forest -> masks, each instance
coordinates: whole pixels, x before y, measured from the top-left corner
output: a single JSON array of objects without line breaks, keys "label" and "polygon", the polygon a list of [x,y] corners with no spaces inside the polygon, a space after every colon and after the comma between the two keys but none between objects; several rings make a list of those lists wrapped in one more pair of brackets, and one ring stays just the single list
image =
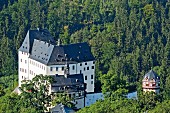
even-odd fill
[{"label": "forest", "polygon": [[[43,28],[48,29],[56,41],[61,38],[62,44],[68,44],[80,42],[88,42],[91,47],[91,51],[95,57],[96,73],[96,87],[95,91],[98,92],[102,91],[103,93],[110,92],[108,96],[107,93],[104,101],[99,101],[89,107],[84,108],[78,111],[81,113],[103,113],[120,112],[124,113],[131,112],[149,112],[154,113],[165,112],[169,112],[170,98],[170,49],[170,0],[0,0],[0,113],[9,112],[7,113],[20,112],[42,112],[41,110],[29,108],[29,110],[25,110],[30,103],[22,101],[21,97],[15,95],[11,95],[11,93],[17,85],[18,50],[28,30],[31,29]],[[161,77],[160,81],[161,91],[159,95],[151,93],[143,95],[142,91],[141,82],[143,77],[151,68]],[[129,92],[138,90],[138,100],[125,99],[124,95]]]}]

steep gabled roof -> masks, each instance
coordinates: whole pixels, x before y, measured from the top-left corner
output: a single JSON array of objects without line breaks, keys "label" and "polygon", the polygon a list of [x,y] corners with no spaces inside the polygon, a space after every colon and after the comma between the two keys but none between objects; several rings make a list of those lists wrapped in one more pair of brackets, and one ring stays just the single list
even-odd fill
[{"label": "steep gabled roof", "polygon": [[38,29],[36,30],[30,30],[28,31],[26,36],[23,42],[21,48],[20,46],[19,51],[28,52],[26,53],[31,53],[33,44],[34,43],[34,39],[35,39],[46,42],[53,44],[55,44],[55,40],[53,38],[50,34],[48,30],[44,29]]},{"label": "steep gabled roof", "polygon": [[95,60],[94,56],[92,55],[91,50],[88,44],[89,43],[83,42],[85,43],[80,43],[65,45],[56,45],[56,44],[53,38],[48,31],[49,30],[29,30],[21,47],[20,46],[19,51],[30,53],[30,58],[38,61],[44,64],[49,65],[56,65],[65,64],[66,62],[70,64],[73,63],[83,62],[87,61],[91,61]]},{"label": "steep gabled roof", "polygon": [[34,43],[33,44],[31,53],[29,57],[32,59],[33,59],[40,62],[44,64],[47,64],[48,63],[52,52],[54,47],[54,45],[47,43],[46,42],[34,39]]},{"label": "steep gabled roof", "polygon": [[65,45],[55,46],[52,53],[48,63],[48,65],[59,64],[65,64],[66,60],[70,65],[70,63],[83,62],[87,61],[91,61],[95,59],[91,52],[89,45],[85,42],[84,43],[80,43]]}]

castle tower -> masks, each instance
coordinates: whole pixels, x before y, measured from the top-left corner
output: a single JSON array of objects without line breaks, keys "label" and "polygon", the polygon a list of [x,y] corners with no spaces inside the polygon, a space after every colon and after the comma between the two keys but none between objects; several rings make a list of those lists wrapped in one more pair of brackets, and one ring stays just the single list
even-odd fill
[{"label": "castle tower", "polygon": [[152,70],[151,70],[146,74],[145,75],[142,81],[142,87],[144,92],[149,92],[147,91],[151,92],[152,91],[156,93],[159,93],[160,87],[160,77]]}]

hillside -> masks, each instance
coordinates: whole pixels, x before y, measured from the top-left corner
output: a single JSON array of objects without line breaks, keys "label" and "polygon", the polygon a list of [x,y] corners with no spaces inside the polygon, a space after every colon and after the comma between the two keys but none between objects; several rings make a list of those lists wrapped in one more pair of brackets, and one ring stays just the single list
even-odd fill
[{"label": "hillside", "polygon": [[[59,37],[63,44],[67,44],[79,42],[88,42],[96,59],[96,91],[99,91],[102,84],[102,91],[105,92],[111,91],[112,92],[116,91],[121,88],[121,92],[125,89],[132,91],[141,88],[141,80],[144,74],[152,68],[161,76],[161,93],[159,98],[158,107],[160,107],[162,102],[170,98],[169,96],[170,90],[168,86],[170,83],[170,32],[170,2],[167,0],[93,0],[8,0],[8,2],[4,2],[4,0],[0,0],[0,77],[7,76],[14,74],[17,74],[17,51],[26,34],[29,29],[45,28],[48,29],[56,41]],[[152,109],[158,104],[156,104],[149,108],[146,108],[144,103],[134,107],[139,111]],[[110,104],[110,100],[107,100],[106,104]],[[98,102],[96,106],[100,105],[102,103]],[[128,105],[132,103],[127,100]],[[93,110],[92,106],[89,110]],[[105,107],[101,108],[105,110]]]}]

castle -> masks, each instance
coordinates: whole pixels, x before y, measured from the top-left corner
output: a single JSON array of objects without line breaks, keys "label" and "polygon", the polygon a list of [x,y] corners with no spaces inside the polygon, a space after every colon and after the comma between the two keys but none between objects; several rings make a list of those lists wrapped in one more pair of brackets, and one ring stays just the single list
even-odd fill
[{"label": "castle", "polygon": [[91,52],[90,46],[86,43],[80,43],[65,45],[61,45],[58,41],[58,45],[53,38],[50,34],[48,30],[44,29],[38,29],[36,30],[30,30],[28,31],[24,40],[21,46],[18,51],[18,61],[19,87],[21,87],[22,81],[25,80],[32,80],[35,76],[40,74],[52,76],[56,82],[52,83],[50,89],[50,93],[57,92],[67,91],[71,97],[75,98],[75,103],[77,108],[81,108],[85,106],[84,95],[84,93],[94,93],[95,67],[95,59]]}]

